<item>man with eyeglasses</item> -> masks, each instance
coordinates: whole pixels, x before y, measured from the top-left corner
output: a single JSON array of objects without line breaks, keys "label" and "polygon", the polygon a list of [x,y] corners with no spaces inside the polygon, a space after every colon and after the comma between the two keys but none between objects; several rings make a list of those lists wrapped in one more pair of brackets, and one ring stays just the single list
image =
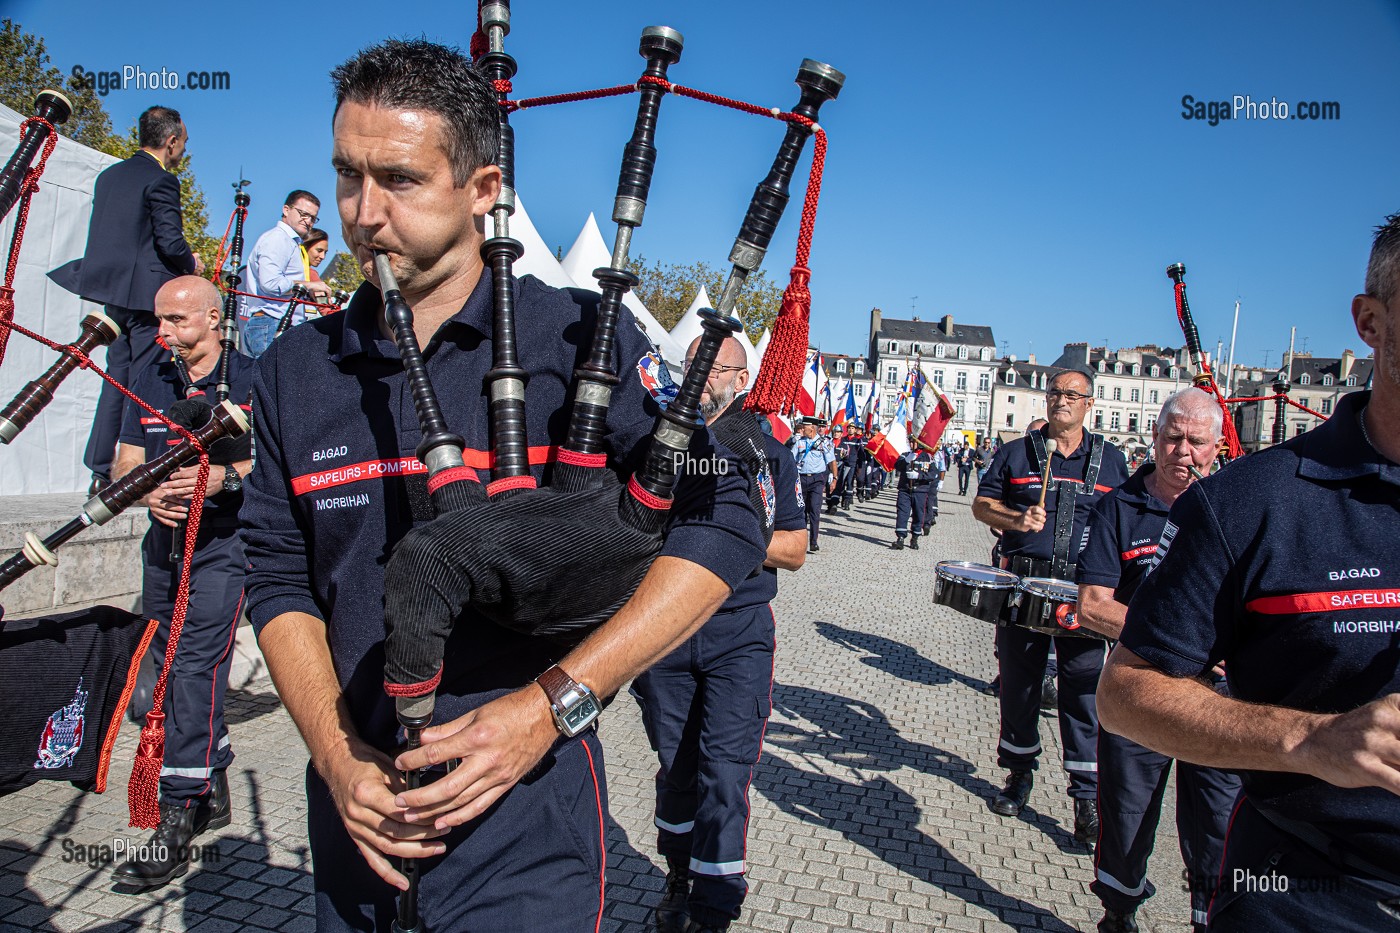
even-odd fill
[{"label": "man with eyeglasses", "polygon": [[[1004,567],[1023,577],[1048,577],[1074,583],[1077,558],[1089,514],[1098,499],[1129,479],[1123,452],[1082,427],[1094,403],[1092,375],[1075,370],[1058,373],[1049,383],[1045,426],[1003,446],[994,456],[974,498],[973,516],[1002,534],[1000,549]],[[1041,749],[1037,722],[1051,637],[1013,625],[997,628],[997,655],[1001,688],[998,764],[1009,772],[1003,789],[989,805],[999,816],[1018,816],[1030,795]],[[1097,719],[1094,696],[1105,655],[1105,641],[1080,637],[1053,637],[1058,664],[1058,711],[1070,796],[1074,802],[1074,838],[1090,847],[1098,837],[1097,786]],[[1050,457],[1051,484],[1040,504],[1049,440],[1056,446]]]},{"label": "man with eyeglasses", "polygon": [[[279,222],[259,237],[248,258],[244,290],[260,297],[247,299],[240,313],[240,350],[252,358],[260,357],[274,337],[293,288],[300,285],[318,301],[328,301],[332,292],[325,283],[312,280],[300,246],[303,237],[309,235],[319,218],[320,201],[310,192],[298,189],[288,195],[283,205]],[[295,326],[305,320],[305,312],[297,307],[292,322]]]},{"label": "man with eyeglasses", "polygon": [[[696,633],[633,682],[632,694],[641,706],[646,734],[659,759],[656,784],[657,847],[668,863],[667,885],[653,915],[657,932],[725,931],[739,915],[747,892],[745,852],[749,811],[748,793],[770,710],[776,622],[769,602],[777,595],[778,568],[796,571],[804,564],[804,521],[795,463],[782,443],[758,429],[755,414],[744,410],[744,392],[750,378],[740,340],[730,336],[724,340],[701,399],[701,413],[715,438],[745,464],[750,495],[769,539],[766,558]],[[697,337],[688,350],[687,369],[700,342]]]}]

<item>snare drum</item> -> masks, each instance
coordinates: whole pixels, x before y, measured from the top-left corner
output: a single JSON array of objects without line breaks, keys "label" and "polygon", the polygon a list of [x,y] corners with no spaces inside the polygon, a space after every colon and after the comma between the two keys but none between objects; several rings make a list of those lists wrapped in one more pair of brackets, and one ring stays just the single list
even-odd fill
[{"label": "snare drum", "polygon": [[1000,622],[1005,607],[1016,589],[1020,578],[1008,571],[978,563],[945,560],[937,563],[934,600],[936,604],[945,606],[982,621],[996,624]]},{"label": "snare drum", "polygon": [[[1011,621],[1018,626],[1044,635],[1098,638],[1104,637],[1073,622],[1073,615],[1077,610],[1077,586],[1071,582],[1050,578],[1028,577],[1020,580],[1012,600]],[[1074,628],[1067,628],[1061,621],[1066,619]]]}]

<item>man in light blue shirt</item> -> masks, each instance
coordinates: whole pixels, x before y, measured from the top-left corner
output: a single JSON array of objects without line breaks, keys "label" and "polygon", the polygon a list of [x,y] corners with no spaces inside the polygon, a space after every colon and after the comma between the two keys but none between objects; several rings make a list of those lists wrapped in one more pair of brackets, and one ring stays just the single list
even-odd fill
[{"label": "man in light blue shirt", "polygon": [[835,487],[837,466],[834,448],[830,438],[818,432],[827,425],[824,420],[809,416],[802,419],[799,429],[799,435],[793,439],[792,449],[797,464],[808,528],[809,540],[808,554],[819,551],[820,518],[822,503],[825,494]]},{"label": "man in light blue shirt", "polygon": [[[249,357],[258,358],[271,342],[287,306],[286,299],[297,284],[307,289],[316,301],[329,301],[331,294],[329,287],[322,282],[309,280],[301,248],[301,238],[309,234],[318,219],[320,201],[310,192],[298,189],[287,196],[277,225],[260,236],[249,255],[244,290],[261,297],[245,299],[239,315],[240,349]],[[305,321],[305,312],[299,308],[293,312],[292,325]]]}]

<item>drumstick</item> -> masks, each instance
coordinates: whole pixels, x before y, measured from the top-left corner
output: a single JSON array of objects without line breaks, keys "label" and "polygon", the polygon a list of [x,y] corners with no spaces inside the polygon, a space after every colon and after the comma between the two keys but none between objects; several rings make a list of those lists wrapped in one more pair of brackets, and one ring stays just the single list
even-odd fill
[{"label": "drumstick", "polygon": [[1046,497],[1051,476],[1051,464],[1053,455],[1057,448],[1057,442],[1052,439],[1045,440],[1046,456],[1042,480],[1042,486],[1038,506],[1044,509]]}]

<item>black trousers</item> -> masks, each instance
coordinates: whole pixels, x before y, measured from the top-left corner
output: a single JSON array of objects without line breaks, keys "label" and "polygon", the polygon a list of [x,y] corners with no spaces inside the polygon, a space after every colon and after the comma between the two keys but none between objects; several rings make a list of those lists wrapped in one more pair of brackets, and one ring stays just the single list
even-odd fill
[{"label": "black trousers", "polygon": [[912,526],[912,535],[917,536],[922,535],[926,519],[926,486],[917,486],[912,488],[901,488],[897,491],[896,508],[896,534],[898,538],[903,538]]},{"label": "black trousers", "polygon": [[1219,877],[1220,886],[1211,903],[1207,930],[1211,933],[1314,933],[1372,933],[1400,930],[1400,886],[1350,873],[1321,853],[1277,828],[1259,813],[1243,794],[1232,818]]},{"label": "black trousers", "polygon": [[809,548],[816,546],[819,542],[821,513],[829,472],[800,474],[801,486],[809,537]]},{"label": "black trousers", "polygon": [[[106,314],[121,326],[122,331],[107,350],[106,371],[123,386],[130,388],[137,376],[158,359],[161,347],[155,342],[158,325],[153,313],[149,311],[125,309],[109,305],[105,307]],[[84,464],[94,474],[110,476],[126,403],[125,397],[104,380],[84,456]]]},{"label": "black trousers", "polygon": [[[1098,739],[1100,833],[1096,852],[1095,879],[1091,887],[1106,909],[1130,913],[1157,890],[1145,874],[1160,820],[1161,804],[1174,760],[1101,728]],[[1202,927],[1219,872],[1229,818],[1241,789],[1237,773],[1179,762],[1177,766],[1177,825],[1179,842],[1192,902],[1192,922]]]},{"label": "black trousers", "polygon": [[959,487],[959,495],[966,495],[970,482],[972,468],[969,464],[967,467],[958,467]]},{"label": "black trousers", "polygon": [[[997,656],[1001,679],[1000,700],[1001,717],[997,764],[1007,770],[1037,770],[1041,747],[1039,736],[1039,714],[1043,683],[1052,637],[1015,626],[1002,626],[997,629]],[[1098,788],[1097,734],[1098,730],[1095,694],[1106,654],[1107,642],[1096,638],[1053,637],[1058,663],[1058,717],[1065,758],[1063,765],[1069,777],[1068,793],[1072,798],[1096,800]]]}]

